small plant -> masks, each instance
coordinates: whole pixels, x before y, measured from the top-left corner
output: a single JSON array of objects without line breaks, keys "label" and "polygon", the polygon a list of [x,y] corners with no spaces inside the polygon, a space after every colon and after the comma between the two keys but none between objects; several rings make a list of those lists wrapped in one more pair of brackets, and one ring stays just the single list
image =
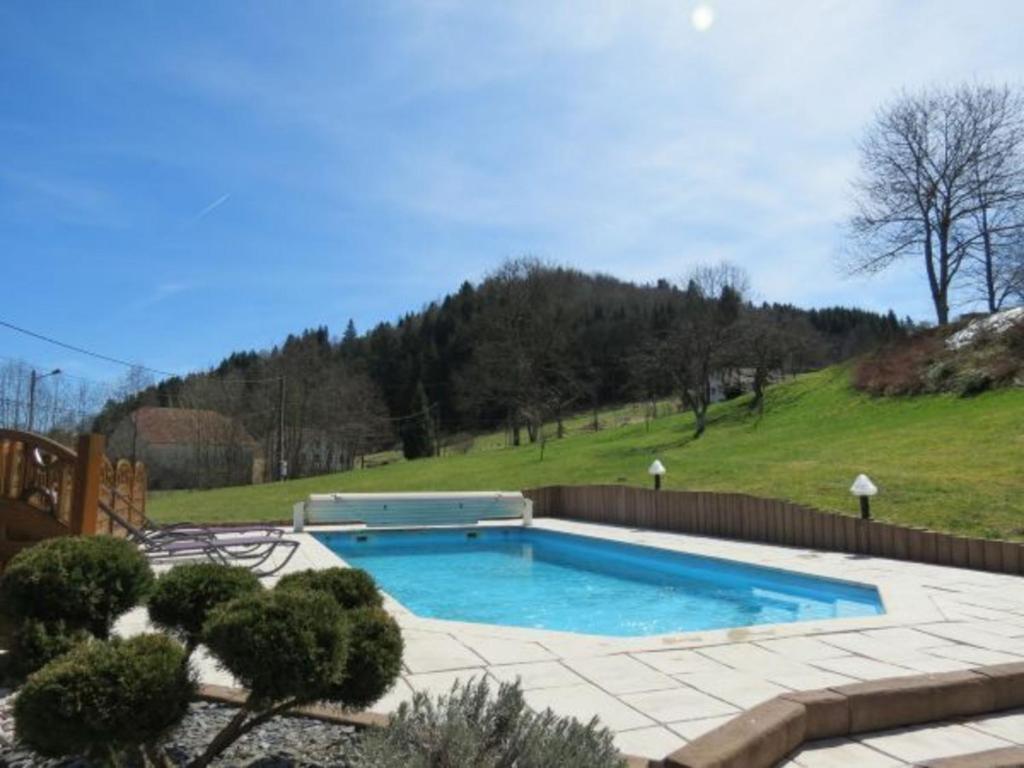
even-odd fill
[{"label": "small plant", "polygon": [[393,619],[375,606],[345,611],[331,590],[299,588],[294,579],[290,586],[239,597],[212,610],[203,629],[203,642],[226,668],[250,691],[247,701],[203,753],[189,764],[189,768],[204,768],[237,739],[272,718],[305,704],[321,700],[362,707],[373,702],[392,685],[401,667],[402,639]]},{"label": "small plant", "polygon": [[85,629],[98,638],[105,639],[117,617],[136,605],[147,593],[152,583],[152,572],[148,562],[135,545],[125,540],[104,536],[64,537],[46,540],[23,551],[12,559],[0,581],[0,604],[17,619],[36,619],[44,622],[62,620],[70,627]]},{"label": "small plant", "polygon": [[235,598],[263,590],[258,579],[249,569],[211,563],[190,563],[176,566],[158,578],[148,602],[148,611],[151,619],[158,627],[177,635],[185,642],[187,651],[191,653],[200,642],[203,627],[212,609]]},{"label": "small plant", "polygon": [[18,692],[14,706],[16,737],[44,755],[56,756],[80,754],[119,764],[123,751],[142,747],[149,753],[155,752],[154,744],[165,731],[181,719],[194,692],[194,683],[185,660],[185,651],[179,643],[164,635],[139,635],[128,640],[98,641],[80,645],[31,676]]},{"label": "small plant", "polygon": [[81,644],[89,641],[93,637],[83,629],[69,629],[62,621],[44,622],[34,619],[25,619],[17,627],[12,635],[10,668],[6,671],[16,680],[20,680]]},{"label": "small plant", "polygon": [[340,685],[333,690],[331,698],[343,702],[346,706],[357,709],[366,708],[381,698],[394,683],[400,672],[404,645],[400,630],[394,619],[381,608],[365,607],[348,612],[347,616],[350,627],[349,653],[350,661],[347,665],[346,674]]},{"label": "small plant", "polygon": [[349,628],[342,611],[327,594],[297,590],[281,592],[274,590],[237,599],[214,610],[206,624],[204,642],[229,671],[251,692],[253,700],[261,704],[301,699],[313,701],[324,696],[343,679],[348,652]]},{"label": "small plant", "polygon": [[92,537],[65,537],[46,540],[21,552],[12,559],[0,581],[0,604],[13,629],[12,670],[19,675],[29,674],[90,635],[103,640],[107,638],[116,619],[141,601],[150,589],[153,577],[148,561],[132,543],[111,537],[96,536]]},{"label": "small plant", "polygon": [[422,693],[415,694],[411,703],[403,703],[388,725],[365,736],[357,765],[361,768],[431,768],[435,766],[473,766],[477,768],[502,768],[509,765],[518,768],[625,768],[626,763],[614,747],[611,733],[594,719],[585,725],[574,719],[558,717],[549,710],[536,715],[527,708],[518,684],[502,684],[493,698],[486,680],[453,686],[449,695],[433,699]]},{"label": "small plant", "polygon": [[326,592],[330,594],[342,609],[353,609],[367,607],[381,607],[382,597],[372,576],[364,570],[352,568],[332,568],[321,570],[310,570],[289,574],[282,577],[275,588],[279,590],[302,589]]}]

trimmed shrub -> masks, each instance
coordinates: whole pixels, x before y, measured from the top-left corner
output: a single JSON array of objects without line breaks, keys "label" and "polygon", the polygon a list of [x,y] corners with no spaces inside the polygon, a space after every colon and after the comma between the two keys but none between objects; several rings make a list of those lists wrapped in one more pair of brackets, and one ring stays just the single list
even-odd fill
[{"label": "trimmed shrub", "polygon": [[31,676],[19,691],[14,704],[16,736],[41,754],[55,756],[81,754],[107,757],[122,750],[153,742],[185,715],[194,687],[182,646],[167,636],[152,634],[80,645]]},{"label": "trimmed shrub", "polygon": [[70,629],[62,622],[45,623],[34,619],[25,619],[13,633],[11,644],[11,656],[8,672],[13,679],[20,680],[81,644],[89,641],[93,637],[83,629]]},{"label": "trimmed shrub", "polygon": [[364,570],[353,568],[333,568],[321,570],[310,570],[289,574],[282,577],[275,588],[281,590],[302,589],[326,592],[332,595],[342,609],[353,609],[365,607],[380,607],[383,602],[382,597],[372,576]]},{"label": "trimmed shrub", "polygon": [[381,608],[360,608],[347,613],[350,629],[349,654],[345,677],[340,685],[332,694],[331,698],[343,702],[346,706],[357,709],[364,709],[379,700],[393,684],[400,672],[404,645],[400,629],[396,621]]},{"label": "trimmed shrub", "polygon": [[310,702],[325,697],[343,681],[348,650],[349,628],[342,611],[332,597],[320,592],[289,589],[268,591],[244,596],[213,609],[204,627],[203,641],[230,672],[250,691],[254,700],[263,703],[295,698]]},{"label": "trimmed shrub", "polygon": [[245,568],[211,563],[190,563],[176,566],[158,578],[148,602],[148,611],[151,619],[157,626],[180,636],[190,650],[200,642],[203,626],[211,610],[217,606],[236,598],[262,590],[259,580],[251,571]]},{"label": "trimmed shrub", "polygon": [[144,598],[152,584],[152,572],[148,562],[135,545],[125,540],[104,536],[87,537],[64,537],[46,540],[21,552],[11,560],[0,581],[0,605],[11,616],[18,620],[32,619],[47,623],[62,621],[70,629],[83,629],[104,640],[117,617],[136,605]]},{"label": "trimmed shrub", "polygon": [[424,693],[415,693],[411,705],[404,702],[386,727],[369,732],[362,741],[357,764],[360,768],[431,768],[438,765],[483,768],[500,768],[513,765],[519,768],[625,768],[626,763],[614,747],[611,733],[594,720],[585,725],[574,719],[558,717],[549,710],[537,715],[527,708],[518,684],[503,684],[492,699],[486,680],[453,686],[450,694],[433,700]]}]

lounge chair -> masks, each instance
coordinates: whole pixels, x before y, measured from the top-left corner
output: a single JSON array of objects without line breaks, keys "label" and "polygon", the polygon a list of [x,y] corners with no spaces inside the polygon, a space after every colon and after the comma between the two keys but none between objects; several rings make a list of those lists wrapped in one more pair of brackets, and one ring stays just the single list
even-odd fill
[{"label": "lounge chair", "polygon": [[[160,525],[143,516],[143,531],[150,537],[158,537],[166,535],[179,536],[183,534],[188,536],[201,535],[244,534],[261,534],[278,538],[282,536],[283,532],[281,528],[267,524],[253,524],[229,526],[213,526],[187,522]],[[113,494],[131,507],[132,501],[114,489]]]},{"label": "lounge chair", "polygon": [[[149,559],[157,562],[204,557],[214,562],[247,567],[258,576],[269,576],[281,569],[290,561],[298,547],[298,542],[283,538],[281,530],[263,526],[252,529],[237,527],[225,536],[225,531],[212,528],[193,527],[187,528],[161,528],[156,531],[139,528],[106,505],[101,505],[102,511],[127,532],[128,536],[137,543]],[[274,553],[279,551],[283,553],[283,558],[269,569],[264,568]]]}]

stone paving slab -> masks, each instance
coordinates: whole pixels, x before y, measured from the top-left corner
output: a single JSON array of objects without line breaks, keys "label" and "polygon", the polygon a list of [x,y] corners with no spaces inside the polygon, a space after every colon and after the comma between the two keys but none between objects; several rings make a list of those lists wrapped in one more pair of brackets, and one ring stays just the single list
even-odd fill
[{"label": "stone paving slab", "polygon": [[963,755],[1010,746],[1011,742],[987,734],[960,724],[944,725],[898,730],[862,738],[859,742],[887,755],[910,763],[937,758]]},{"label": "stone paving slab", "polygon": [[921,762],[966,755],[996,749],[1024,745],[1024,711],[1014,711],[980,718],[947,723],[933,724],[864,735],[856,738],[825,740],[807,744],[783,764],[783,768],[872,768],[887,766],[906,766]]},{"label": "stone paving slab", "polygon": [[[384,603],[401,625],[407,646],[403,676],[398,686],[373,708],[380,713],[391,712],[416,689],[437,693],[448,688],[451,681],[485,674],[496,682],[522,678],[528,704],[588,720],[595,714],[634,748],[627,750],[650,757],[663,758],[662,744],[670,738],[693,739],[714,726],[725,707],[749,707],[783,692],[895,676],[966,669],[979,664],[1024,660],[1024,578],[839,553],[539,518],[536,527],[779,568],[877,586],[887,609],[883,616],[812,621],[632,638],[608,637],[420,618],[387,595]],[[309,533],[287,535],[301,543],[286,572],[343,565],[342,561]],[[230,686],[230,676],[202,656],[197,664],[202,680]],[[129,635],[148,628],[144,610],[125,616],[117,630]],[[673,704],[662,691],[678,690],[681,704]],[[998,734],[976,731],[981,739],[1002,741]]]}]

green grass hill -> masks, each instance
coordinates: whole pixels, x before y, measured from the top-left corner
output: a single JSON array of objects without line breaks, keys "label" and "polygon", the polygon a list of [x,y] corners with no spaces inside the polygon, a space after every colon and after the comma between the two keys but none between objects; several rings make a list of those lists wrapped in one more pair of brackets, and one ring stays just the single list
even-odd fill
[{"label": "green grass hill", "polygon": [[762,417],[748,412],[747,397],[713,406],[708,432],[698,440],[692,440],[692,418],[687,414],[666,415],[645,425],[642,420],[594,432],[581,429],[582,416],[566,438],[548,441],[541,459],[541,446],[503,447],[494,438],[480,440],[465,454],[383,465],[375,468],[266,485],[153,494],[149,507],[151,516],[161,521],[288,520],[292,504],[312,492],[355,491],[518,489],[547,484],[623,483],[648,485],[646,467],[655,456],[667,466],[666,488],[736,491],[791,500],[829,510],[856,513],[856,503],[847,490],[857,472],[867,472],[881,489],[872,509],[879,519],[965,534],[1024,539],[1024,388],[1008,388],[965,398],[947,394],[906,397],[870,397],[851,388],[848,367],[835,367],[784,382],[770,389]]}]

